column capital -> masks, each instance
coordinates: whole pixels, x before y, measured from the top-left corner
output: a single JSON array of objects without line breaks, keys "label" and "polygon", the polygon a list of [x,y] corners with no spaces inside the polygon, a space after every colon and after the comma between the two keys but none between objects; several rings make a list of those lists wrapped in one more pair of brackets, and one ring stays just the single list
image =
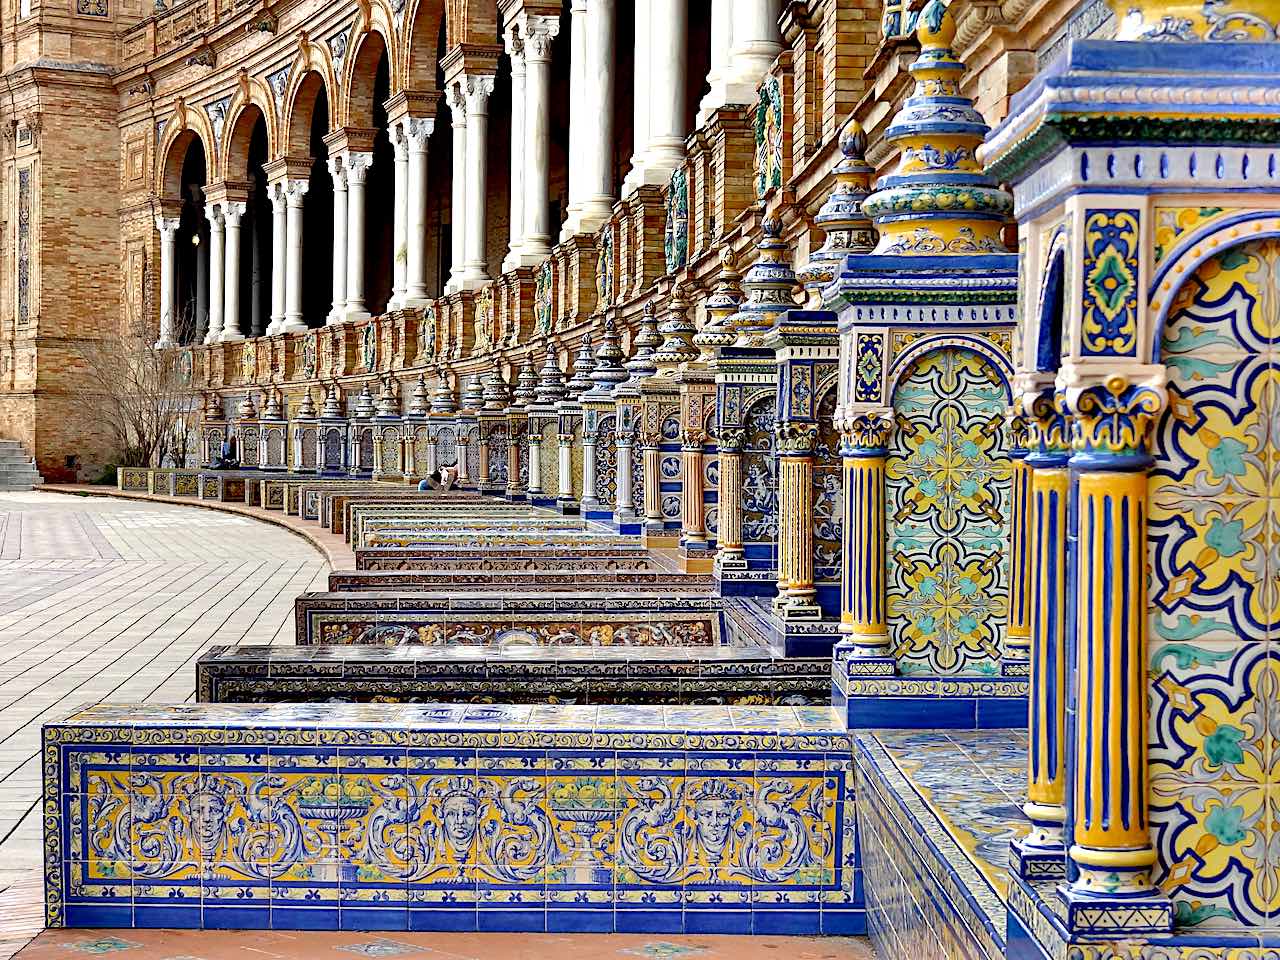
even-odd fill
[{"label": "column capital", "polygon": [[452,127],[456,129],[465,127],[467,106],[464,83],[460,82],[451,83],[447,88],[445,94],[446,104],[451,113]]},{"label": "column capital", "polygon": [[287,181],[283,180],[275,180],[267,183],[267,196],[272,208],[273,212],[279,212],[285,208],[287,198],[286,187]]},{"label": "column capital", "polygon": [[283,182],[283,187],[287,202],[287,206],[292,207],[301,207],[303,202],[303,198],[309,190],[309,180],[301,179],[291,179]]},{"label": "column capital", "polygon": [[467,74],[465,78],[465,87],[466,109],[468,114],[487,115],[488,101],[494,90],[495,78],[492,74]]},{"label": "column capital", "polygon": [[516,73],[518,63],[520,73],[524,70],[523,56],[524,52],[520,25],[513,21],[506,26],[502,35],[505,52],[512,61],[512,73]]},{"label": "column capital", "polygon": [[1151,432],[1169,400],[1163,375],[1155,382],[1132,382],[1125,374],[1112,374],[1099,383],[1077,385],[1060,392],[1057,404],[1060,412],[1074,417],[1074,428],[1072,432],[1073,466],[1102,469],[1136,469],[1149,464]]},{"label": "column capital", "polygon": [[405,117],[400,122],[399,127],[407,141],[408,147],[411,152],[426,152],[428,145],[428,141],[434,132],[435,122],[435,117]]},{"label": "column capital", "polygon": [[357,183],[363,185],[366,181],[368,172],[373,162],[373,152],[349,152],[345,155],[344,164],[348,181],[352,183]]},{"label": "column capital", "polygon": [[346,168],[343,155],[341,153],[332,154],[327,158],[326,165],[333,181],[335,190],[344,190],[346,187]]},{"label": "column capital", "polygon": [[837,409],[835,425],[841,433],[841,456],[884,456],[896,421],[892,410],[887,407],[861,410]]},{"label": "column capital", "polygon": [[553,42],[560,32],[560,20],[558,16],[525,14],[518,21],[522,32],[524,56],[527,61],[546,62],[550,61]]},{"label": "column capital", "polygon": [[161,234],[164,240],[173,240],[180,226],[180,217],[174,217],[156,216],[154,221],[156,228]]},{"label": "column capital", "polygon": [[210,202],[205,204],[205,218],[209,222],[211,229],[221,230],[223,226],[224,222],[222,207],[221,203],[214,202]]},{"label": "column capital", "polygon": [[227,225],[238,227],[241,219],[247,212],[247,203],[243,201],[224,201],[222,204],[222,212]]}]

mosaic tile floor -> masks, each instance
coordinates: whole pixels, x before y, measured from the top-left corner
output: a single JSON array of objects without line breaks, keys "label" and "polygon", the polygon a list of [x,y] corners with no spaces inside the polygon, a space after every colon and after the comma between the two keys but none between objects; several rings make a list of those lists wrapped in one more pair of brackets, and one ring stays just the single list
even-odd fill
[{"label": "mosaic tile floor", "polygon": [[20,960],[80,960],[95,956],[131,960],[238,960],[253,956],[261,960],[385,958],[416,960],[621,960],[802,960],[872,960],[875,955],[865,939],[720,936],[689,936],[509,934],[426,934],[398,933],[391,936],[342,933],[209,933],[198,931],[73,931],[47,931],[17,955]]}]

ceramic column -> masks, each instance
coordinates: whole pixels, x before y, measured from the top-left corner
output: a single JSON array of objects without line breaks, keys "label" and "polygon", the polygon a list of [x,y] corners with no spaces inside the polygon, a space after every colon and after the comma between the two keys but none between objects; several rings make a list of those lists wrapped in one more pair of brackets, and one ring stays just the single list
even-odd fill
[{"label": "ceramic column", "polygon": [[[638,93],[650,91],[651,6],[654,0],[635,0],[634,9],[633,90]],[[628,172],[624,180],[623,196],[630,195],[644,180],[644,169],[650,126],[651,101],[644,95],[633,95],[633,151]]]},{"label": "ceramic column", "polygon": [[815,424],[782,423],[777,429],[779,460],[778,510],[779,524],[779,548],[778,595],[773,604],[774,610],[785,619],[820,619],[821,611],[816,602],[816,590],[813,580],[813,507],[812,474],[817,429]]},{"label": "ceramic column", "polygon": [[1011,472],[1008,558],[1009,562],[1008,609],[1006,637],[1002,653],[1003,671],[1006,675],[1019,675],[1027,673],[1031,642],[1031,469],[1027,460],[1027,417],[1023,414],[1021,398],[1015,398],[1014,405],[1006,419],[1009,441],[1009,452]]},{"label": "ceramic column", "polygon": [[480,445],[478,451],[478,466],[479,474],[477,481],[480,486],[488,486],[490,482],[489,450],[490,438],[488,431],[482,431],[480,439]]},{"label": "ceramic column", "polygon": [[705,525],[705,508],[703,490],[703,478],[705,455],[701,442],[687,442],[682,445],[681,456],[682,478],[681,512],[682,527],[680,546],[707,547],[708,541]]},{"label": "ceramic column", "polygon": [[370,315],[364,301],[364,279],[366,199],[365,190],[368,171],[372,164],[373,154],[368,152],[350,152],[344,157],[347,177],[347,251],[346,308],[345,319],[351,321],[367,319]]},{"label": "ceramic column", "polygon": [[284,319],[278,330],[282,332],[303,332],[307,330],[302,310],[302,285],[304,230],[304,198],[309,188],[309,180],[298,180],[285,181],[287,252],[285,260]]},{"label": "ceramic column", "polygon": [[229,201],[222,204],[225,235],[224,242],[223,295],[223,324],[220,338],[223,342],[242,340],[244,336],[240,328],[240,244],[241,222],[247,208],[246,202]]},{"label": "ceramic column", "polygon": [[487,141],[488,99],[494,89],[494,76],[468,75],[466,79],[466,160],[468,167],[466,174],[466,201],[465,260],[462,279],[462,289],[476,289],[489,281],[486,246],[487,232]]},{"label": "ceramic column", "polygon": [[525,145],[525,111],[522,107],[526,101],[526,70],[522,42],[518,25],[512,24],[504,33],[505,45],[511,64],[511,100],[513,107],[511,112],[510,133],[511,143],[509,209],[509,251],[502,268],[505,273],[520,266],[520,254],[523,238],[524,198],[523,194]]},{"label": "ceramic column", "polygon": [[401,309],[404,303],[406,287],[408,218],[409,206],[408,190],[409,172],[409,144],[404,124],[398,122],[389,131],[393,149],[393,244],[392,292],[387,306],[388,310]]},{"label": "ceramic column", "polygon": [[745,438],[744,430],[738,428],[720,428],[717,437],[720,478],[718,497],[719,520],[715,566],[716,571],[747,569],[743,540],[742,524],[743,446]]},{"label": "ceramic column", "polygon": [[339,323],[345,318],[346,308],[347,252],[347,175],[343,155],[335,155],[328,158],[328,167],[333,183],[334,206],[333,213],[333,260],[332,269],[333,303],[326,321],[329,325]]},{"label": "ceramic column", "polygon": [[878,670],[865,669],[860,672],[893,673],[886,609],[886,467],[889,439],[894,421],[892,411],[876,410],[841,416],[843,485],[845,501],[845,522],[842,529],[841,644],[850,648],[851,658],[878,664]]},{"label": "ceramic column", "polygon": [[206,344],[220,341],[224,314],[224,290],[225,238],[224,219],[221,204],[211,203],[206,205],[206,218],[209,223],[210,239],[208,256],[209,268],[209,322],[205,340]]},{"label": "ceramic column", "polygon": [[453,142],[451,208],[450,276],[445,288],[446,294],[459,291],[464,273],[466,224],[467,134],[466,101],[462,83],[453,83],[446,89],[446,103],[450,110]]},{"label": "ceramic column", "polygon": [[596,496],[597,468],[597,435],[593,432],[589,433],[584,432],[582,440],[583,446],[583,473],[581,505],[583,509],[600,510],[602,505]]},{"label": "ceramic column", "polygon": [[470,440],[462,430],[458,430],[456,442],[458,479],[459,484],[467,483],[471,479],[469,473],[469,452]]},{"label": "ceramic column", "polygon": [[634,438],[631,434],[619,431],[616,435],[617,467],[615,502],[615,520],[633,520],[635,516],[632,467],[633,447]]},{"label": "ceramic column", "polygon": [[428,301],[425,279],[425,241],[427,226],[428,173],[428,141],[434,130],[435,118],[407,118],[402,122],[408,147],[407,186],[408,212],[407,235],[405,239],[405,289],[402,307],[423,307]]},{"label": "ceramic column", "polygon": [[586,115],[582,123],[583,130],[579,145],[584,157],[581,207],[575,230],[580,233],[594,232],[611,217],[613,202],[614,89],[615,25],[615,0],[590,0],[586,18]]},{"label": "ceramic column", "polygon": [[285,305],[285,278],[287,267],[287,237],[285,186],[283,179],[268,184],[268,195],[272,211],[271,315],[265,335],[273,335],[279,332],[284,321]]},{"label": "ceramic column", "polygon": [[[1065,867],[1064,827],[1065,819],[1065,731],[1066,659],[1065,606],[1067,583],[1067,528],[1070,487],[1067,422],[1055,409],[1052,389],[1031,396],[1029,428],[1032,449],[1020,464],[1027,487],[1029,529],[1020,546],[1029,553],[1028,574],[1030,580],[1027,618],[1031,626],[1030,651],[1028,800],[1023,809],[1032,824],[1030,834],[1013,845],[1013,860],[1020,876],[1030,880],[1062,877]],[[1019,521],[1016,504],[1010,523]],[[1017,569],[1018,557],[1011,555],[1011,566]],[[1020,495],[1015,474],[1014,497]]]},{"label": "ceramic column", "polygon": [[1172,925],[1172,907],[1168,897],[1154,886],[1150,872],[1157,855],[1151,841],[1149,818],[1147,636],[1147,506],[1150,432],[1166,401],[1163,388],[1130,384],[1126,377],[1112,374],[1096,385],[1071,388],[1061,409],[1075,418],[1074,451],[1069,462],[1073,501],[1073,555],[1075,653],[1073,790],[1072,803],[1073,835],[1069,855],[1076,870],[1065,891],[1068,930],[1074,934],[1115,936],[1168,931]]},{"label": "ceramic column", "polygon": [[559,433],[558,438],[559,476],[559,485],[558,500],[563,504],[570,504],[574,501],[572,460],[572,454],[574,435],[570,433]]},{"label": "ceramic column", "polygon": [[643,436],[642,441],[643,486],[644,498],[644,520],[647,527],[656,532],[660,532],[666,526],[661,501],[660,473],[661,459],[657,436]]},{"label": "ceramic column", "polygon": [[179,218],[156,217],[155,223],[160,236],[160,310],[158,339],[155,345],[161,348],[175,346],[174,325],[176,310],[176,236],[181,223]]},{"label": "ceramic column", "polygon": [[527,492],[530,497],[543,494],[541,483],[541,433],[535,431],[531,422],[527,439],[529,460],[529,472]]},{"label": "ceramic column", "polygon": [[520,454],[519,435],[517,429],[509,421],[507,433],[507,480],[505,494],[508,499],[513,499],[523,492],[520,483]]},{"label": "ceramic column", "polygon": [[523,265],[536,266],[549,255],[551,247],[551,231],[549,201],[550,96],[551,57],[553,42],[559,31],[559,21],[557,17],[529,16],[522,19],[526,81],[525,152],[523,237],[520,259]]}]

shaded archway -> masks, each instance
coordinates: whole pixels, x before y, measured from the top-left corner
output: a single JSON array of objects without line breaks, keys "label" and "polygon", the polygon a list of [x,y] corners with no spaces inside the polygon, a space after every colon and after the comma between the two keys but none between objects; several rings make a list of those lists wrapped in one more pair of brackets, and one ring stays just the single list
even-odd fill
[{"label": "shaded archway", "polygon": [[393,273],[394,187],[394,154],[389,135],[385,104],[390,95],[390,64],[386,45],[380,33],[370,31],[362,40],[352,71],[347,120],[350,126],[374,130],[372,147],[373,161],[366,175],[364,231],[364,302],[369,313],[375,316],[385,311],[392,292]]},{"label": "shaded archway", "polygon": [[173,319],[173,338],[182,345],[200,342],[207,328],[209,299],[208,280],[208,226],[204,213],[204,188],[207,182],[207,159],[203,143],[197,135],[187,132],[172,145],[170,155],[177,156],[176,175],[166,191],[164,200],[179,203],[179,225],[175,246],[175,272],[176,307]]},{"label": "shaded archway", "polygon": [[272,251],[272,210],[268,195],[264,166],[270,157],[266,117],[258,106],[249,103],[237,116],[227,147],[227,182],[230,189],[246,190],[246,211],[241,221],[239,271],[239,316],[226,318],[227,326],[234,325],[247,336],[262,336],[270,318]]},{"label": "shaded archway", "polygon": [[322,76],[317,71],[309,71],[297,87],[287,133],[289,157],[311,157],[308,189],[303,199],[304,240],[302,245],[303,263],[302,307],[303,319],[309,327],[322,326],[331,307],[333,259],[333,180],[328,168],[328,148],[323,139],[330,130],[329,96]]}]

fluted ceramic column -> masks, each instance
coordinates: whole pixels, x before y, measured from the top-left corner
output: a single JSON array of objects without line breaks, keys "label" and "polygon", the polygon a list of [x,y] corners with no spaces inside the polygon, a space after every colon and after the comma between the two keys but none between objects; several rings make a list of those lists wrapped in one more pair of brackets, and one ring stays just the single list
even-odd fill
[{"label": "fluted ceramic column", "polygon": [[1014,405],[1006,417],[1011,473],[1008,551],[1009,563],[1008,603],[1006,636],[1002,654],[1002,671],[1007,675],[1025,675],[1029,669],[1028,661],[1031,644],[1031,584],[1030,580],[1031,506],[1031,469],[1027,460],[1027,418],[1023,415],[1021,400],[1016,398]]},{"label": "fluted ceramic column", "polygon": [[163,348],[176,345],[174,337],[174,324],[176,312],[176,235],[180,226],[180,218],[167,218],[158,216],[155,221],[156,227],[160,235],[160,311],[158,339],[155,346]]},{"label": "fluted ceramic column", "polygon": [[577,233],[592,233],[611,217],[614,200],[613,172],[615,69],[615,0],[589,0],[586,21],[588,35],[586,77],[587,103],[580,148],[585,159],[580,214],[574,226]]},{"label": "fluted ceramic column", "polygon": [[558,443],[559,471],[559,485],[558,500],[563,504],[570,504],[574,501],[572,459],[572,448],[574,437],[572,433],[562,433],[557,435]]},{"label": "fluted ceramic column", "polygon": [[541,437],[540,432],[535,432],[531,427],[528,437],[529,473],[527,491],[529,496],[542,495],[541,476]]},{"label": "fluted ceramic column", "polygon": [[520,259],[523,265],[536,266],[551,252],[551,232],[549,201],[550,103],[551,54],[553,42],[559,31],[559,21],[557,17],[529,16],[522,19],[526,79],[524,205],[524,229]]},{"label": "fluted ceramic column", "polygon": [[644,170],[650,127],[651,102],[648,95],[651,89],[650,83],[651,7],[654,0],[634,0],[633,99],[633,117],[632,121],[633,151],[629,169],[624,179],[623,194],[628,197],[639,185],[644,184]]},{"label": "fluted ceramic column", "polygon": [[206,204],[206,218],[209,223],[210,239],[208,255],[209,271],[209,322],[205,340],[206,344],[220,341],[224,315],[224,301],[225,232],[222,205],[218,203]]},{"label": "fluted ceramic column", "polygon": [[422,307],[428,302],[425,280],[425,240],[427,227],[428,169],[428,141],[434,130],[435,118],[408,118],[402,123],[408,144],[407,192],[408,208],[408,220],[405,244],[405,291],[402,305],[408,307]]},{"label": "fluted ceramic column", "polygon": [[453,142],[451,208],[450,276],[445,288],[446,294],[455,292],[460,289],[464,273],[466,224],[467,134],[466,101],[462,83],[453,83],[446,89],[446,103],[450,110]]},{"label": "fluted ceramic column", "polygon": [[[1020,548],[1029,554],[1027,618],[1031,626],[1030,648],[1028,800],[1023,809],[1032,825],[1028,835],[1013,844],[1013,861],[1020,876],[1029,879],[1055,878],[1064,875],[1066,854],[1063,837],[1065,818],[1065,737],[1067,541],[1068,504],[1070,491],[1066,419],[1055,410],[1052,389],[1032,397],[1028,427],[1033,448],[1019,464],[1026,489],[1020,492],[1016,472],[1013,490],[1015,501],[1010,523],[1019,521],[1016,499],[1023,492],[1028,501],[1029,528]],[[1018,568],[1018,556],[1011,556],[1011,579]]]},{"label": "fluted ceramic column", "polygon": [[332,306],[326,322],[331,325],[344,320],[346,309],[347,248],[347,180],[345,163],[342,154],[328,157],[328,167],[333,183],[334,208],[333,213],[333,253],[332,276],[333,298]]},{"label": "fluted ceramic column", "polygon": [[680,545],[691,547],[707,547],[708,539],[705,524],[705,509],[703,487],[703,478],[705,455],[701,443],[686,443],[681,450],[682,481],[681,512],[682,526]]},{"label": "fluted ceramic column", "polygon": [[685,140],[688,133],[685,118],[688,54],[688,0],[650,0],[651,17],[649,25],[651,31],[649,88],[650,120],[647,149],[645,154],[643,180],[649,184],[666,184],[673,172],[685,160]]},{"label": "fluted ceramic column", "polygon": [[387,306],[388,310],[400,309],[404,303],[406,284],[408,217],[409,210],[408,191],[409,144],[404,125],[398,122],[389,130],[393,149],[393,197],[392,292]]},{"label": "fluted ceramic column", "polygon": [[585,510],[600,510],[602,506],[596,496],[597,472],[597,434],[584,432],[582,439],[583,447],[583,473],[581,507]]},{"label": "fluted ceramic column", "polygon": [[[1073,546],[1075,665],[1073,788],[1073,842],[1068,853],[1076,870],[1065,890],[1068,932],[1111,937],[1169,931],[1173,921],[1169,897],[1153,885],[1151,870],[1157,856],[1151,840],[1149,816],[1147,634],[1147,506],[1150,432],[1166,401],[1163,389],[1130,384],[1124,376],[1102,374],[1103,383],[1067,390],[1063,411],[1075,416],[1074,451],[1069,463],[1075,504]],[[1078,369],[1074,383],[1089,382]]]},{"label": "fluted ceramic column", "polygon": [[225,342],[245,339],[240,324],[240,245],[241,221],[247,209],[247,204],[241,201],[229,201],[222,204],[224,221],[225,237],[223,280],[223,324],[220,339]]},{"label": "fluted ceramic column", "polygon": [[507,433],[507,478],[505,494],[509,499],[523,493],[520,481],[520,450],[518,430],[509,421]]},{"label": "fluted ceramic column", "polygon": [[642,437],[642,457],[643,471],[642,475],[644,499],[644,520],[647,527],[655,531],[660,531],[666,526],[661,503],[660,472],[660,451],[656,437]]},{"label": "fluted ceramic column", "polygon": [[560,229],[560,240],[565,240],[574,235],[581,212],[583,191],[587,184],[586,140],[595,133],[587,133],[587,124],[594,124],[596,116],[588,116],[590,97],[587,87],[588,77],[588,0],[571,0],[570,13],[570,60],[568,190],[566,218]]},{"label": "fluted ceramic column", "polygon": [[284,320],[285,306],[285,280],[287,255],[285,182],[280,180],[268,184],[267,189],[272,211],[271,315],[265,333],[269,336],[279,332]]},{"label": "fluted ceramic column", "polygon": [[718,496],[719,521],[717,535],[716,571],[747,570],[742,530],[743,444],[746,436],[741,428],[720,428],[717,437],[720,482]]},{"label": "fluted ceramic column", "polygon": [[370,315],[364,301],[364,270],[365,250],[366,184],[368,171],[372,164],[373,154],[366,152],[349,152],[345,158],[347,181],[347,249],[346,310],[344,319],[348,321],[367,319]]},{"label": "fluted ceramic column", "polygon": [[616,436],[617,466],[615,501],[615,520],[633,520],[635,516],[632,467],[633,447],[633,436],[619,432]]},{"label": "fluted ceramic column", "polygon": [[523,190],[524,181],[525,133],[526,73],[523,43],[518,25],[513,24],[507,28],[504,35],[506,48],[511,64],[511,98],[512,106],[510,127],[511,149],[510,163],[509,220],[509,251],[503,265],[503,272],[515,269],[520,263],[520,254],[523,238],[524,197]]},{"label": "fluted ceramic column", "polygon": [[881,663],[880,673],[893,673],[886,609],[886,500],[885,485],[888,442],[893,423],[892,411],[883,410],[841,415],[839,423],[842,435],[842,466],[844,479],[845,521],[842,530],[842,566],[841,643],[851,648],[851,658]]},{"label": "fluted ceramic column", "polygon": [[468,75],[466,79],[467,152],[466,195],[466,254],[461,284],[464,289],[476,289],[490,281],[486,247],[487,233],[487,140],[488,100],[494,88],[494,77],[490,75]]},{"label": "fluted ceramic column", "polygon": [[821,619],[821,610],[816,603],[816,590],[813,580],[813,501],[812,480],[816,425],[797,423],[783,423],[778,426],[779,479],[778,492],[779,544],[778,596],[773,603],[774,610],[786,619]]},{"label": "fluted ceramic column", "polygon": [[304,198],[309,189],[309,180],[288,180],[285,184],[287,251],[285,265],[284,318],[279,330],[283,332],[301,332],[307,329],[302,310],[302,287],[304,228]]}]

